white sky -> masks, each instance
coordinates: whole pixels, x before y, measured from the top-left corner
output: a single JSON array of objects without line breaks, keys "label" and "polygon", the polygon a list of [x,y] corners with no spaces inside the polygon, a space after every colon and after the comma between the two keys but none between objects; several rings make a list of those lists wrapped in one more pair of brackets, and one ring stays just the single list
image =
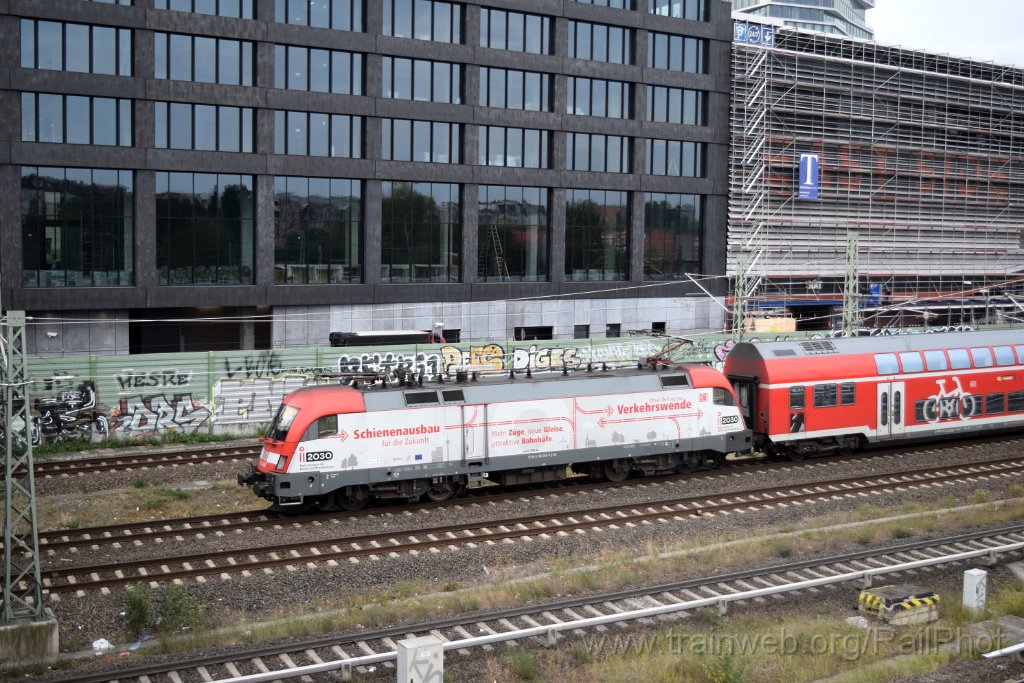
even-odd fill
[{"label": "white sky", "polygon": [[1024,68],[1024,41],[1021,36],[1021,29],[1024,25],[1024,0],[877,0],[875,8],[867,12],[867,23],[875,30],[875,40],[883,44],[900,46],[1005,65],[1013,65]]}]

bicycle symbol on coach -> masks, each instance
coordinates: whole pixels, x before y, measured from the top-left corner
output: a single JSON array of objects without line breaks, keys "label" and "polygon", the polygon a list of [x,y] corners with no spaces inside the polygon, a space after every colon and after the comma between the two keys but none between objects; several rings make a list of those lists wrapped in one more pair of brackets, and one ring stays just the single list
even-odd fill
[{"label": "bicycle symbol on coach", "polygon": [[975,414],[975,409],[977,405],[977,397],[963,390],[959,377],[952,377],[955,388],[946,391],[946,379],[937,379],[938,392],[925,400],[922,409],[923,419],[928,422],[956,419],[966,420]]}]

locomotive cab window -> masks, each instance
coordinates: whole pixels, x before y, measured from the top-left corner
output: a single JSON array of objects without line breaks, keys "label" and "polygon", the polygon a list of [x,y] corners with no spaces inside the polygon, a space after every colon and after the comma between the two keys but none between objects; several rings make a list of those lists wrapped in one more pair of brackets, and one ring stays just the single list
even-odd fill
[{"label": "locomotive cab window", "polygon": [[920,372],[924,371],[924,365],[920,353],[915,351],[913,352],[900,352],[899,357],[902,367],[903,373]]},{"label": "locomotive cab window", "polygon": [[732,406],[734,405],[732,393],[723,388],[717,387],[713,389],[712,394],[713,404],[721,406]]},{"label": "locomotive cab window", "polygon": [[293,421],[299,412],[298,408],[282,403],[279,407],[277,412],[268,429],[266,437],[273,441],[285,441]]},{"label": "locomotive cab window", "polygon": [[836,384],[820,384],[814,386],[813,400],[815,408],[835,407],[837,405],[838,387]]},{"label": "locomotive cab window", "polygon": [[805,387],[801,386],[790,387],[790,397],[789,404],[791,410],[803,410],[805,407]]},{"label": "locomotive cab window", "polygon": [[929,351],[924,351],[925,364],[928,371],[944,371],[948,369],[948,364],[945,353],[941,350],[931,350]]},{"label": "locomotive cab window", "polygon": [[854,405],[856,401],[856,384],[852,382],[848,382],[840,384],[840,405],[845,406]]},{"label": "locomotive cab window", "polygon": [[877,373],[881,375],[899,374],[899,367],[896,355],[891,353],[875,354],[875,358]]},{"label": "locomotive cab window", "polygon": [[970,352],[974,363],[974,367],[978,368],[993,367],[993,358],[991,350],[987,347],[971,347]]},{"label": "locomotive cab window", "polygon": [[301,440],[306,441],[329,437],[338,433],[338,415],[327,415],[319,418],[312,423],[306,430]]},{"label": "locomotive cab window", "polygon": [[997,366],[1004,366],[1015,365],[1015,360],[1013,349],[1009,346],[997,346],[993,348],[995,356],[995,361]]},{"label": "locomotive cab window", "polygon": [[948,353],[950,361],[950,366],[952,370],[967,369],[971,367],[970,358],[966,349],[960,348],[955,349],[949,349]]}]

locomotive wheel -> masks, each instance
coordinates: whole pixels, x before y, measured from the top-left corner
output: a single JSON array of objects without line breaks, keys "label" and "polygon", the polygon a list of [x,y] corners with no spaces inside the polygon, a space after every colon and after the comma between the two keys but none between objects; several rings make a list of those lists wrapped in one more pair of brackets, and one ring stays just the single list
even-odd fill
[{"label": "locomotive wheel", "polygon": [[681,457],[681,462],[677,468],[679,472],[687,473],[696,471],[702,463],[703,459],[701,455],[697,453],[684,453]]},{"label": "locomotive wheel", "polygon": [[458,491],[458,489],[451,479],[446,478],[436,482],[428,484],[425,494],[430,501],[439,502],[447,500],[455,496]]},{"label": "locomotive wheel", "polygon": [[368,502],[369,498],[368,491],[363,486],[347,486],[334,493],[335,502],[338,508],[348,511],[355,511],[364,508]]},{"label": "locomotive wheel", "polygon": [[617,483],[625,480],[628,476],[631,468],[628,461],[623,459],[616,459],[605,462],[603,466],[603,472],[604,476],[608,481]]}]

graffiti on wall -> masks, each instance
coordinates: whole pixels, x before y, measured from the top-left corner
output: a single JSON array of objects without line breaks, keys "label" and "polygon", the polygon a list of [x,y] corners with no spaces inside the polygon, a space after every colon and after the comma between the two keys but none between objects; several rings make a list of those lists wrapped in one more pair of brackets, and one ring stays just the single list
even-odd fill
[{"label": "graffiti on wall", "polygon": [[112,417],[115,424],[114,433],[121,438],[135,438],[154,436],[156,432],[177,432],[189,434],[199,431],[210,419],[211,411],[200,402],[194,399],[191,393],[175,394],[161,394],[119,399],[119,405]]},{"label": "graffiti on wall", "polygon": [[213,420],[220,425],[249,425],[253,427],[269,422],[286,394],[316,380],[304,375],[289,375],[278,378],[236,379],[222,379],[215,383],[212,401],[214,408]]},{"label": "graffiti on wall", "polygon": [[70,438],[77,439],[94,431],[101,436],[109,432],[110,424],[108,415],[99,406],[97,392],[93,381],[87,380],[71,388],[63,388],[48,396],[40,396],[32,399],[32,435],[34,445],[52,443]]}]

